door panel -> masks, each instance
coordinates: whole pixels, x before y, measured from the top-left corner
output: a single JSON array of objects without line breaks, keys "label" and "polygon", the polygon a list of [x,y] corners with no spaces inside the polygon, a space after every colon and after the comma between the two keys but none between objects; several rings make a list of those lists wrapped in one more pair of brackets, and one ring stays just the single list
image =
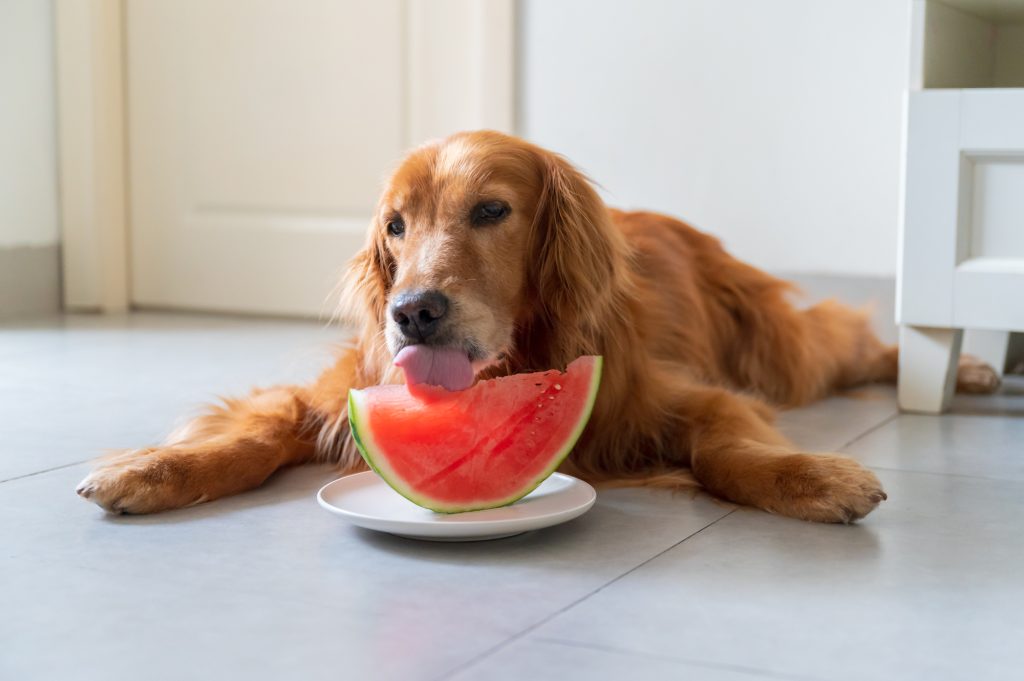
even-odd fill
[{"label": "door panel", "polygon": [[[409,77],[433,42],[473,60],[473,35],[434,34],[411,50],[406,35],[416,29],[417,16],[474,16],[468,0],[294,0],[127,0],[125,20],[131,228],[132,301],[135,305],[298,315],[320,315],[345,262],[361,245],[384,175],[413,140],[409,130],[420,130],[410,118]],[[435,129],[445,130],[445,117],[463,127],[467,121],[466,106],[454,108],[443,100],[429,107]],[[478,96],[467,74],[453,73],[451,83],[438,83],[438,93],[461,87],[472,97]],[[470,113],[468,121],[483,126],[492,122]],[[425,96],[419,88],[416,103],[422,109]]]}]

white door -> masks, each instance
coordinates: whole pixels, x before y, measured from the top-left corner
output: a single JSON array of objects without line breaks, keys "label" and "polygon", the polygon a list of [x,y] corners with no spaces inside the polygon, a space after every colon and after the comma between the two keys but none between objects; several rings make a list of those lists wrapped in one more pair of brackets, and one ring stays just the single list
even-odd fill
[{"label": "white door", "polygon": [[[191,0],[127,0],[125,18],[132,303],[145,306],[299,315],[329,314],[328,297],[346,260],[360,247],[383,177],[411,144],[464,127],[509,127],[511,120],[511,0],[486,7],[472,0]],[[472,37],[483,24],[507,40],[484,44]],[[507,91],[505,108],[493,106],[495,82]]]}]

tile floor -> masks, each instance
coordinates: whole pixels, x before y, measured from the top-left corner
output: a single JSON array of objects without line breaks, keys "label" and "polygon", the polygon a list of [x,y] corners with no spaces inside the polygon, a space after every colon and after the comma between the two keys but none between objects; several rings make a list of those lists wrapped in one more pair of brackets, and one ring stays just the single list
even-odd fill
[{"label": "tile floor", "polygon": [[[311,377],[338,335],[318,324],[194,315],[141,313],[113,318],[78,316],[0,324],[0,679],[403,679],[698,679],[737,681],[743,679],[1018,679],[1024,660],[1024,381],[1010,380],[999,397],[957,399],[953,413],[942,417],[898,415],[891,387],[872,387],[782,415],[783,429],[807,448],[844,451],[876,469],[891,498],[857,527],[811,525],[696,497],[638,490],[603,491],[591,513],[565,526],[490,543],[453,545],[414,542],[353,529],[317,507],[313,493],[334,475],[329,468],[302,468],[279,474],[256,493],[151,517],[112,517],[78,498],[73,490],[101,449],[155,442],[199,401],[251,385]],[[814,292],[838,291],[852,301],[878,296],[883,327],[891,309],[891,285],[815,282]]]}]

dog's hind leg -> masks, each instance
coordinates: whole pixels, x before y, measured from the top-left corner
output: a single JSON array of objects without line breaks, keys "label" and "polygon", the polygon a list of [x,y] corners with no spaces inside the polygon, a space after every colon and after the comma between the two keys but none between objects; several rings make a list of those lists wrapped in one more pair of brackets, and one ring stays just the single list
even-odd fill
[{"label": "dog's hind leg", "polygon": [[[249,490],[260,485],[279,468],[311,461],[318,453],[318,439],[336,423],[342,424],[332,436],[339,441],[347,439],[344,400],[351,382],[353,358],[347,354],[312,387],[285,386],[255,391],[246,399],[229,399],[186,424],[160,446],[128,451],[105,457],[77,488],[78,494],[113,513],[149,513],[188,506]],[[330,456],[337,462],[339,455]]]},{"label": "dog's hind leg", "polygon": [[825,301],[805,310],[797,309],[782,299],[781,293],[771,292],[771,299],[759,302],[766,308],[773,310],[772,314],[744,315],[745,339],[737,359],[739,383],[744,387],[752,388],[775,404],[785,406],[798,406],[823,397],[834,391],[866,383],[881,381],[895,382],[897,367],[896,348],[880,341],[871,329],[867,314],[831,300]]},{"label": "dog's hind leg", "polygon": [[696,480],[710,492],[725,499],[791,517],[810,521],[847,523],[855,521],[870,513],[886,496],[875,474],[854,460],[840,455],[804,453],[797,450],[764,418],[764,405],[751,398],[719,388],[695,385],[687,388],[678,396],[676,411],[679,427],[678,437],[688,444],[689,463]]},{"label": "dog's hind leg", "polygon": [[[784,314],[763,323],[772,325],[770,332],[754,335],[758,342],[751,350],[761,371],[752,373],[761,381],[757,389],[779,404],[796,406],[824,396],[829,393],[872,382],[896,383],[898,375],[898,347],[881,342],[872,329],[867,313],[829,299],[806,310],[789,310]],[[956,388],[958,392],[991,393],[1000,385],[999,375],[992,367],[971,355],[963,355],[959,358]]]},{"label": "dog's hind leg", "polygon": [[827,300],[799,313],[806,338],[806,361],[821,363],[828,374],[829,388],[841,389],[872,382],[894,382],[897,375],[897,349],[895,345],[883,343],[871,328],[870,319],[866,311],[852,308],[832,300]]}]

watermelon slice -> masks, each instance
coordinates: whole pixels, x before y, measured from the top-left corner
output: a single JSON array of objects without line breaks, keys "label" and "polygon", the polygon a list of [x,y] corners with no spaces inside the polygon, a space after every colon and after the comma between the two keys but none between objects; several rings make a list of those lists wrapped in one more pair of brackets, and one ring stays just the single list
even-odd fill
[{"label": "watermelon slice", "polygon": [[572,449],[590,417],[600,381],[602,357],[585,355],[570,363],[566,370],[514,375],[480,382],[465,390],[453,392],[429,385],[416,385],[413,394],[406,385],[380,386],[349,392],[349,417],[352,434],[366,462],[396,491],[418,505],[444,514],[507,506],[529,493],[553,473]]}]

